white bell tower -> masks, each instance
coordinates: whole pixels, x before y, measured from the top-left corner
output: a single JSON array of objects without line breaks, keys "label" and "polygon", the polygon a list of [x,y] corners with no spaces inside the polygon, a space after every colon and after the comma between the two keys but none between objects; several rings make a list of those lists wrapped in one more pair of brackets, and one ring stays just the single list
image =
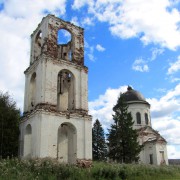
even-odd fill
[{"label": "white bell tower", "polygon": [[[20,124],[20,157],[25,158],[41,158],[46,157],[57,158],[59,161],[67,163],[75,163],[77,159],[81,159],[92,160],[92,129],[91,125],[92,117],[88,113],[88,68],[84,64],[84,30],[80,27],[76,26],[69,22],[66,22],[52,15],[47,15],[41,22],[31,36],[31,50],[30,65],[25,71],[26,82],[25,85],[24,115]],[[65,44],[59,43],[58,31],[62,30],[63,29],[70,33],[71,37],[70,41]]]}]

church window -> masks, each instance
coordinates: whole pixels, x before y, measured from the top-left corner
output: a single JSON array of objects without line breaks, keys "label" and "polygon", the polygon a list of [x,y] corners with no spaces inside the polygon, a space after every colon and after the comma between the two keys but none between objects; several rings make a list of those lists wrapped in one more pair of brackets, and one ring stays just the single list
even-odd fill
[{"label": "church window", "polygon": [[64,29],[60,29],[57,34],[57,38],[58,52],[58,58],[65,60],[72,61],[72,36],[70,32]]},{"label": "church window", "polygon": [[31,77],[30,84],[30,89],[29,102],[29,106],[31,110],[35,105],[36,91],[36,73],[34,72]]},{"label": "church window", "polygon": [[153,154],[150,154],[149,156],[150,160],[150,164],[153,164]]},{"label": "church window", "polygon": [[136,116],[137,124],[141,124],[141,115],[138,111],[136,114]]},{"label": "church window", "polygon": [[146,113],[145,113],[145,122],[147,126],[149,122],[148,118],[148,114]]}]

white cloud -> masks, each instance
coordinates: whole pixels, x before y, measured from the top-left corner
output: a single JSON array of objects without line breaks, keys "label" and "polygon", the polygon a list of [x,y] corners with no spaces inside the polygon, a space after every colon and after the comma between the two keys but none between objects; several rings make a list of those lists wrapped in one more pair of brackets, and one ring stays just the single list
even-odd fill
[{"label": "white cloud", "polygon": [[72,23],[75,25],[80,26],[80,24],[77,17],[75,16],[76,17],[72,17],[71,22]]},{"label": "white cloud", "polygon": [[76,10],[77,9],[81,8],[82,7],[89,2],[86,2],[89,0],[74,0],[74,2],[72,6],[72,9]]},{"label": "white cloud", "polygon": [[117,89],[113,89],[109,88],[106,90],[105,94],[99,96],[99,98],[93,101],[89,102],[89,109],[90,113],[93,117],[93,122],[97,119],[99,119],[101,122],[104,128],[109,128],[111,123],[112,123],[112,115],[113,111],[112,110],[113,106],[117,103],[117,99],[120,94],[120,92],[125,92],[127,88],[127,86],[122,86]]},{"label": "white cloud", "polygon": [[180,56],[178,56],[178,60],[176,62],[172,63],[170,63],[170,67],[168,69],[168,73],[166,74],[173,74],[178,71],[180,70]]},{"label": "white cloud", "polygon": [[86,25],[90,26],[94,25],[93,18],[87,17],[83,19],[81,23],[83,27],[84,26],[88,26]]},{"label": "white cloud", "polygon": [[180,78],[177,78],[171,77],[171,81],[172,83],[180,81]]},{"label": "white cloud", "polygon": [[179,159],[180,157],[180,148],[179,148],[176,146],[171,145],[167,145],[167,151],[169,160],[170,159]]},{"label": "white cloud", "polygon": [[96,58],[94,56],[94,46],[89,46],[88,49],[87,57],[88,55],[89,60],[94,61],[95,61]]},{"label": "white cloud", "polygon": [[145,61],[141,58],[137,59],[136,59],[133,64],[132,67],[133,70],[141,72],[148,72],[149,70],[149,68],[147,64],[146,65],[146,61]]},{"label": "white cloud", "polygon": [[0,89],[5,92],[9,91],[10,95],[12,95],[20,108],[23,109],[24,83],[24,78],[23,71],[28,67],[30,55],[30,35],[44,16],[49,12],[56,15],[63,15],[65,12],[66,0],[56,0],[52,1],[44,0],[39,1],[31,0],[13,0],[9,1],[3,1],[3,8],[0,12],[1,25],[0,28],[1,39],[0,48],[0,55],[1,53],[0,60],[1,63],[0,68],[0,77],[1,75],[0,84]]},{"label": "white cloud", "polygon": [[172,115],[173,112],[180,111],[180,84],[173,89],[167,92],[165,96],[164,96],[159,99],[151,98],[153,99],[147,99],[147,100],[151,105],[151,112],[152,118],[166,117]]},{"label": "white cloud", "polygon": [[96,48],[97,50],[101,52],[105,51],[105,49],[102,45],[98,44],[97,43]]},{"label": "white cloud", "polygon": [[153,48],[152,50],[152,54],[151,59],[152,61],[156,59],[158,55],[161,55],[164,51],[164,49],[160,48]]},{"label": "white cloud", "polygon": [[169,0],[163,0],[159,1],[155,0],[148,1],[142,0],[138,0],[134,1],[130,0],[125,1],[113,0],[99,0],[95,1],[93,0],[89,0],[85,1],[75,0],[73,6],[76,10],[86,5],[88,8],[88,12],[92,14],[100,21],[109,23],[109,28],[112,34],[121,38],[129,38],[138,37],[146,45],[150,43],[158,44],[162,47],[166,47],[173,50],[180,46],[180,33],[179,28],[180,18],[180,14],[178,10],[178,3],[173,3]]}]

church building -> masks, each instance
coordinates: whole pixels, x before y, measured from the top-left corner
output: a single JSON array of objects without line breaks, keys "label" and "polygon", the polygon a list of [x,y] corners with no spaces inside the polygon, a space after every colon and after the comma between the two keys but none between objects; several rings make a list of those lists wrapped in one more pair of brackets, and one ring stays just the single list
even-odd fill
[{"label": "church building", "polygon": [[[78,160],[92,160],[92,118],[88,113],[88,69],[84,64],[84,29],[73,24],[62,20],[52,15],[46,15],[31,36],[31,45],[30,62],[29,66],[25,71],[25,84],[24,113],[20,125],[20,146],[19,153],[21,158],[42,158],[46,157],[57,158],[60,162],[69,163],[74,163]],[[66,44],[62,43],[59,33],[62,29],[66,31],[71,35],[70,39]]]},{"label": "church building", "polygon": [[140,163],[147,164],[161,165],[164,164],[168,165],[167,148],[166,146],[167,144],[166,140],[155,130],[152,128],[151,119],[150,109],[150,105],[145,99],[141,93],[133,89],[131,88],[133,87],[128,86],[127,91],[124,93],[122,95],[128,105],[128,111],[131,112],[132,117],[134,122],[133,128],[138,130],[138,141],[140,145],[143,145],[143,149],[140,153],[139,158],[140,156]]}]

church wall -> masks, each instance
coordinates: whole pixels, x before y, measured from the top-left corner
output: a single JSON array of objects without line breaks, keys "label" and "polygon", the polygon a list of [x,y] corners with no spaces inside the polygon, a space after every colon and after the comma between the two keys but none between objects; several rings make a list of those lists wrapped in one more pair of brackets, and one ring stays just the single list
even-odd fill
[{"label": "church wall", "polygon": [[156,145],[153,143],[146,143],[144,146],[144,148],[142,152],[141,150],[140,157],[140,162],[144,164],[150,164],[150,155],[152,155],[152,163],[156,165],[157,165],[156,149]]},{"label": "church wall", "polygon": [[[129,109],[128,107],[129,113],[130,111],[134,121],[134,128],[137,129],[145,126],[146,125],[145,120],[145,113],[149,114],[148,115],[149,124],[147,125],[151,126],[150,113],[149,106],[145,104],[141,104],[136,103],[132,104],[129,104]],[[138,111],[141,115],[141,124],[137,124],[136,114]]]},{"label": "church wall", "polygon": [[[25,130],[27,125],[30,124],[32,128],[32,153],[30,157],[38,157],[42,158],[47,157],[57,158],[57,149],[58,133],[58,129],[61,125],[63,123],[70,123],[75,127],[77,135],[77,151],[76,158],[81,159],[91,159],[92,155],[92,131],[88,130],[91,129],[91,116],[81,117],[77,115],[69,115],[73,117],[67,118],[65,117],[67,116],[52,113],[48,112],[40,111],[40,113],[36,112],[31,116],[26,119],[20,126],[21,132],[21,136],[20,141],[24,142]],[[23,149],[23,147],[21,147],[21,152],[22,152],[20,156],[22,157],[24,156]]]},{"label": "church wall", "polygon": [[[158,165],[164,164],[168,165],[168,163],[167,150],[166,143],[157,143],[156,146],[157,162]],[[164,158],[162,158],[162,156],[161,152],[163,152],[164,156],[163,154]]]}]

